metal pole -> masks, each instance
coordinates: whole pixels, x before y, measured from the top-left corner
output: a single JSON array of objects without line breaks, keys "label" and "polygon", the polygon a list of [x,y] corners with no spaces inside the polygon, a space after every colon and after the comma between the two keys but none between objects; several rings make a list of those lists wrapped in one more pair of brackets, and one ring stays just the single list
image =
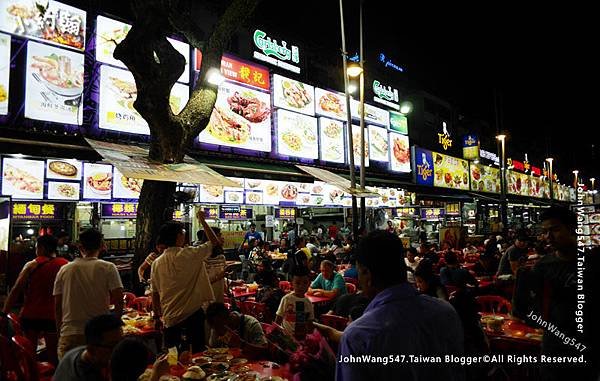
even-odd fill
[{"label": "metal pole", "polygon": [[550,194],[550,203],[552,206],[554,198],[553,189],[553,160],[548,160],[549,164],[549,174]]},{"label": "metal pole", "polygon": [[[353,141],[352,130],[352,120],[350,108],[350,96],[348,90],[347,59],[343,8],[343,0],[339,0],[340,18],[342,46],[343,70],[345,95],[346,99],[347,121],[348,148],[349,156],[349,164],[351,188],[356,188]],[[358,212],[356,196],[352,195],[352,230],[354,239],[356,240],[358,233]]]},{"label": "metal pole", "polygon": [[508,227],[507,203],[507,199],[506,195],[507,191],[506,170],[505,144],[505,138],[501,139],[502,151],[502,183],[503,181],[502,188],[502,195],[501,200],[502,204],[501,213],[501,219],[503,226],[503,230],[507,229]]},{"label": "metal pole", "polygon": [[[364,113],[364,65],[363,42],[363,0],[361,0],[360,3],[359,15],[360,19],[359,24],[359,31],[360,35],[359,39],[360,43],[359,53],[360,57],[360,63],[361,71],[359,79],[360,93],[360,119],[361,141],[361,153],[360,176],[360,183],[361,189],[365,190],[365,136]],[[361,197],[360,222],[361,227],[366,227],[366,212],[365,197]]]}]

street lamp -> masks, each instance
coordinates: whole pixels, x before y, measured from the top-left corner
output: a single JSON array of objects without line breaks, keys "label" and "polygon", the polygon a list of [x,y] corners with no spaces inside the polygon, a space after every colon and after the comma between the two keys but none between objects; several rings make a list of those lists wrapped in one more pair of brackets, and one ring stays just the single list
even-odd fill
[{"label": "street lamp", "polygon": [[409,114],[412,110],[413,109],[413,105],[412,102],[408,101],[405,101],[401,103],[400,108],[400,113],[404,115],[405,115]]},{"label": "street lamp", "polygon": [[577,170],[573,170],[572,172],[574,175],[574,187],[577,188],[578,186],[578,175],[579,171]]},{"label": "street lamp", "polygon": [[554,196],[553,193],[553,183],[552,185],[553,177],[553,158],[549,157],[550,158],[546,158],[546,162],[550,163],[549,164],[549,180],[550,192],[550,196],[551,204],[552,204]]},{"label": "street lamp", "polygon": [[[341,34],[343,66],[343,72],[346,103],[348,134],[348,146],[351,154],[349,156],[349,165],[351,186],[352,190],[356,188],[355,168],[354,161],[353,148],[352,121],[350,106],[349,82],[347,72],[347,57],[344,22],[343,4],[343,0],[339,0]],[[352,227],[353,237],[356,239],[358,235],[357,205],[356,196],[352,195]]]},{"label": "street lamp", "polygon": [[595,186],[595,178],[591,177],[593,178],[590,178],[591,184],[591,189],[593,193]]},{"label": "street lamp", "polygon": [[505,148],[506,134],[500,134],[495,137],[501,143],[501,201],[501,219],[504,229],[506,229],[508,224],[507,206],[506,193],[506,167]]}]

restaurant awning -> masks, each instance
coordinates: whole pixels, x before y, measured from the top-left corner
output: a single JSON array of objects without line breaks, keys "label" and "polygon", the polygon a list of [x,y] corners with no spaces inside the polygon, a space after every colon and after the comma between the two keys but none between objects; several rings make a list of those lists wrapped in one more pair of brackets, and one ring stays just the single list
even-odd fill
[{"label": "restaurant awning", "polygon": [[173,164],[165,164],[152,161],[148,158],[148,149],[142,147],[105,142],[86,138],[87,143],[93,148],[108,162],[115,166],[124,176],[139,179],[195,184],[236,187],[238,185],[205,165],[196,161],[191,158],[186,156],[183,163]]},{"label": "restaurant awning", "polygon": [[330,185],[335,186],[345,192],[357,197],[380,197],[379,193],[372,192],[366,189],[354,188],[351,187],[351,182],[343,177],[324,169],[319,168],[300,165],[295,165],[301,170]]}]

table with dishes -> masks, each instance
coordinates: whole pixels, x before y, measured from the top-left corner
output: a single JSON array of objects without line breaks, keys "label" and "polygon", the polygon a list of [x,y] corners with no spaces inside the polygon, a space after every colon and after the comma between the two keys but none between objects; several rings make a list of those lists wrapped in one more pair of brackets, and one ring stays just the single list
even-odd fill
[{"label": "table with dishes", "polygon": [[527,343],[528,344],[541,345],[543,330],[534,328],[527,325],[521,321],[513,318],[506,314],[481,313],[481,322],[485,332],[488,337],[500,337]]},{"label": "table with dishes", "polygon": [[[190,359],[186,364],[182,363],[183,359],[169,359],[171,365],[169,374],[160,378],[161,381],[197,380],[216,381],[284,381],[291,380],[293,376],[289,368],[288,364],[281,365],[271,361],[255,360],[247,359],[239,348],[211,348],[206,351],[192,355]],[[151,367],[138,379],[142,381],[146,381],[150,379]]]},{"label": "table with dishes", "polygon": [[159,332],[155,330],[153,316],[148,312],[143,312],[128,308],[122,316],[122,320],[124,324],[122,329],[124,335],[143,335],[155,333]]}]

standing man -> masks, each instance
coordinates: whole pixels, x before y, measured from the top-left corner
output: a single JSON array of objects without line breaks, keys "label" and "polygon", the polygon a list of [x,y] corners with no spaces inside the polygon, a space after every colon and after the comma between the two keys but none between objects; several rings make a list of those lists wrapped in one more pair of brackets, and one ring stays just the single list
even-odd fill
[{"label": "standing man", "polygon": [[262,240],[262,235],[258,232],[256,230],[256,225],[255,223],[251,223],[249,231],[247,231],[244,237],[244,239],[240,246],[238,250],[240,252],[242,252],[244,244],[248,242],[249,244],[252,239],[257,240],[257,242],[261,242]]},{"label": "standing man", "polygon": [[[419,355],[430,356],[461,355],[463,351],[463,331],[459,317],[453,307],[446,302],[427,296],[418,294],[414,287],[407,282],[404,258],[404,249],[400,238],[384,231],[374,231],[361,240],[357,253],[357,264],[360,285],[364,295],[371,300],[362,317],[354,321],[344,330],[339,351],[339,360],[366,355],[379,357]],[[361,380],[431,380],[438,379],[447,381],[464,380],[462,367],[433,367],[429,365],[391,363],[386,366],[377,366],[367,363],[338,362],[336,366],[336,381]]]},{"label": "standing man", "polygon": [[180,346],[182,338],[182,332],[186,333],[194,353],[204,350],[205,344],[205,335],[204,328],[205,316],[203,308],[204,303],[212,303],[215,299],[206,268],[206,260],[211,256],[214,246],[221,246],[221,241],[206,222],[204,213],[200,208],[197,213],[198,221],[203,227],[209,241],[196,247],[184,247],[185,239],[185,232],[181,223],[171,221],[163,225],[160,230],[159,235],[168,247],[160,257],[154,261],[151,268],[152,304],[157,325],[164,324],[164,343],[166,347]]},{"label": "standing man", "polygon": [[508,275],[510,274],[515,275],[521,261],[527,259],[528,255],[528,241],[529,239],[524,232],[519,232],[519,233],[513,245],[508,248],[501,258],[496,276],[503,275]]},{"label": "standing man", "polygon": [[339,230],[337,226],[335,221],[333,221],[332,225],[329,226],[328,231],[328,235],[331,240],[332,240],[336,239],[338,234]]},{"label": "standing man", "polygon": [[68,264],[64,265],[58,272],[54,285],[55,310],[57,329],[59,334],[58,347],[58,356],[61,360],[65,353],[71,349],[86,344],[84,332],[86,322],[93,317],[109,313],[109,304],[115,304],[115,314],[120,318],[123,308],[123,286],[117,268],[113,263],[98,259],[99,252],[104,246],[102,234],[97,229],[88,229],[79,235],[81,257]]}]

